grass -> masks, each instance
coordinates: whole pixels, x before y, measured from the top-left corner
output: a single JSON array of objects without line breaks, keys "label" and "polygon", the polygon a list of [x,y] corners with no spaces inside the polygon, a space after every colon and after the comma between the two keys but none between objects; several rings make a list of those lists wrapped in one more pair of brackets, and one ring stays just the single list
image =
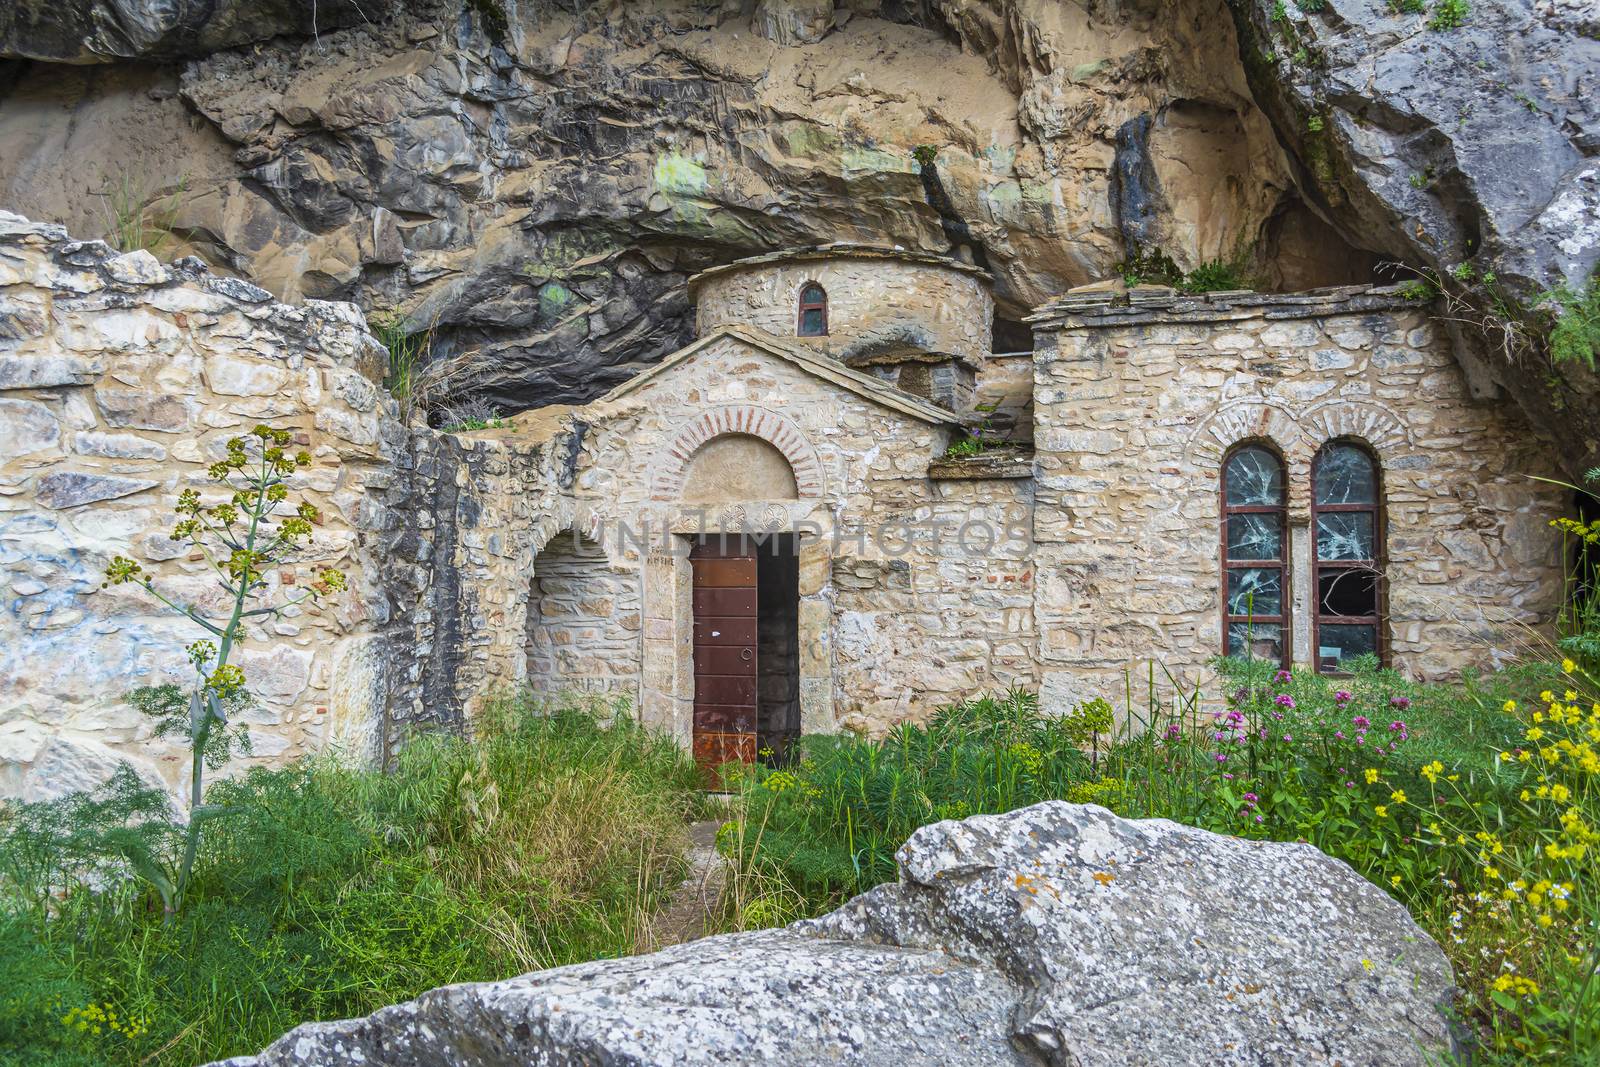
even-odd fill
[{"label": "grass", "polygon": [[98,194],[103,200],[102,214],[106,241],[118,250],[125,253],[142,249],[158,256],[173,237],[173,225],[184,202],[188,186],[187,176],[181,177],[173,190],[162,203],[148,184],[124,171],[114,176],[102,176],[102,188]]},{"label": "grass", "polygon": [[1583,664],[1532,664],[1448,686],[1416,685],[1368,661],[1352,677],[1337,679],[1224,660],[1214,693],[1178,692],[1147,676],[1138,707],[1132,684],[1124,695],[1124,729],[1113,744],[1083,729],[1090,705],[1061,718],[1040,717],[1035,697],[1020,691],[943,708],[927,725],[902,725],[880,741],[854,737],[808,738],[791,769],[755,770],[741,785],[742,810],[723,832],[736,877],[728,924],[741,927],[826,911],[850,896],[895,877],[894,851],[917,826],[942,819],[1009,810],[1049,798],[1101,804],[1130,818],[1162,817],[1236,836],[1308,841],[1349,864],[1404,903],[1449,954],[1465,993],[1459,1007],[1484,1040],[1478,1063],[1579,1063],[1600,1047],[1600,875],[1593,850],[1600,845],[1600,686]]},{"label": "grass", "polygon": [[533,969],[631,953],[643,921],[681,877],[687,818],[701,803],[692,766],[676,745],[619,716],[611,723],[576,707],[545,714],[525,700],[506,700],[484,713],[476,739],[424,736],[407,745],[390,775],[314,760],[213,785],[207,799],[230,810],[208,828],[186,907],[168,924],[152,894],[108,856],[76,853],[58,834],[36,833],[47,813],[40,806],[12,807],[0,817],[0,856],[9,890],[0,913],[0,1062],[39,1064],[188,1064],[256,1050],[304,1020],[362,1015],[444,983],[502,978]]}]

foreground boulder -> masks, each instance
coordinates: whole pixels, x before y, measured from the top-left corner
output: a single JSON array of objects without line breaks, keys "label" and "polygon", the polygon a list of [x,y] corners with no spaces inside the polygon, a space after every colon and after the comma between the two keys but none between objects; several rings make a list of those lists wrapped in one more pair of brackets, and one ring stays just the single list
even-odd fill
[{"label": "foreground boulder", "polygon": [[1004,815],[940,823],[917,830],[898,855],[902,880],[864,894],[829,916],[778,930],[706,938],[647,956],[552,969],[501,982],[445,987],[359,1020],[301,1025],[257,1057],[226,1060],[230,1067],[434,1065],[889,1064],[1419,1064],[1451,1042],[1446,1015],[1454,987],[1447,959],[1400,906],[1345,865],[1305,845],[1239,841],[1162,820],[1128,821],[1101,808],[1051,802]]}]

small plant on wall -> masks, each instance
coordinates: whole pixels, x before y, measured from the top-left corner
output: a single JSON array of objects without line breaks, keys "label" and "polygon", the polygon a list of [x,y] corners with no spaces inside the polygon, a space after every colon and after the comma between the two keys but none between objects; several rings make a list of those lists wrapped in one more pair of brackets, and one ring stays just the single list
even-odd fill
[{"label": "small plant on wall", "polygon": [[245,733],[231,724],[228,716],[248,703],[248,680],[242,668],[230,661],[251,624],[278,616],[287,608],[346,588],[343,572],[324,567],[300,594],[268,605],[267,570],[286,561],[310,536],[321,515],[312,503],[291,501],[287,481],[312,462],[308,452],[286,453],[292,434],[288,431],[259,424],[248,436],[231,438],[224,457],[207,470],[217,501],[209,504],[197,489],[183,489],[174,508],[179,516],[171,539],[187,544],[207,562],[227,596],[227,616],[213,616],[168,597],[138,562],[117,554],[106,568],[106,587],[132,583],[198,627],[202,635],[184,650],[195,675],[187,689],[174,685],[147,687],[129,695],[134,707],[157,720],[156,735],[176,737],[190,750],[190,820],[177,834],[174,852],[159,846],[167,838],[130,838],[120,846],[132,868],[156,889],[169,918],[181,907],[205,822],[222,812],[203,803],[205,770],[217,768],[245,745]]}]

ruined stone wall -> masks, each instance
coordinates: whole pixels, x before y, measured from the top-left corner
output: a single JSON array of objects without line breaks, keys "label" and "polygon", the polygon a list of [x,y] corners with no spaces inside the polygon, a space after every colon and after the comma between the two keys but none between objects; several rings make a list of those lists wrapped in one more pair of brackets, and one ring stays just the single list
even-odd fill
[{"label": "ruined stone wall", "polygon": [[572,467],[584,430],[561,417],[542,420],[539,411],[519,416],[508,429],[450,436],[416,428],[412,435],[413,469],[408,473],[411,490],[401,528],[383,565],[382,582],[403,609],[396,624],[407,651],[403,688],[391,702],[386,744],[392,752],[415,730],[463,730],[486,700],[515,691],[527,682],[529,602],[537,580],[536,556],[560,531],[573,528],[574,510],[570,494]]},{"label": "ruined stone wall", "polygon": [[[697,333],[703,337],[721,325],[747,325],[779,337],[816,344],[841,359],[895,341],[909,342],[925,350],[948,352],[979,363],[990,350],[993,303],[986,274],[957,263],[885,252],[831,252],[813,257],[806,254],[779,254],[704,272],[691,282],[691,297],[697,301]],[[809,281],[821,284],[827,293],[828,333],[825,337],[796,338],[800,291]]]},{"label": "ruined stone wall", "polygon": [[1556,462],[1509,405],[1474,401],[1445,336],[1420,307],[1384,290],[1349,289],[1297,296],[1217,295],[1207,300],[1152,297],[1155,306],[1112,309],[1103,294],[1068,295],[1041,313],[1036,388],[1038,621],[1045,705],[1054,708],[1119,681],[1124,667],[1153,659],[1177,678],[1192,683],[1221,649],[1219,467],[1225,451],[1240,441],[1259,439],[1274,444],[1287,461],[1293,658],[1310,663],[1310,464],[1319,446],[1343,436],[1367,443],[1380,461],[1387,518],[1388,635],[1395,665],[1417,678],[1434,679],[1493,660],[1518,644],[1524,626],[1548,623],[1561,595],[1556,541],[1547,524],[1561,510],[1558,490],[1529,479],[1556,471]]},{"label": "ruined stone wall", "polygon": [[91,784],[126,759],[150,780],[180,789],[188,763],[121,699],[130,688],[191,678],[182,647],[203,635],[134,585],[101,588],[104,567],[114,553],[133,557],[152,574],[162,595],[215,616],[225,610],[206,562],[172,539],[173,503],[182,488],[207,489],[206,467],[224,455],[226,441],[261,422],[290,429],[315,462],[291,483],[322,510],[323,520],[298,558],[266,576],[270,601],[279,602],[318,567],[346,570],[351,590],[268,619],[235,656],[259,702],[244,715],[259,763],[337,745],[361,756],[378,755],[380,724],[395,672],[386,637],[393,615],[377,563],[398,520],[393,504],[405,495],[405,436],[378,384],[387,356],[352,305],[314,301],[287,307],[253,285],[208,274],[196,260],[163,265],[145,251],[119,255],[100,242],[72,242],[63,229],[0,212],[0,587],[0,792],[38,798]]}]

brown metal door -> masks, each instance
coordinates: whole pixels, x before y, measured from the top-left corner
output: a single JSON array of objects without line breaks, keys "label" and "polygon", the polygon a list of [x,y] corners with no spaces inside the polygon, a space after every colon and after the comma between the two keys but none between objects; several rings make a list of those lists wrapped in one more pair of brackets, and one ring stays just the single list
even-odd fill
[{"label": "brown metal door", "polygon": [[696,763],[709,772],[726,762],[753,762],[757,754],[757,562],[752,547],[741,537],[698,544],[692,552],[694,640],[693,655],[695,695],[693,719],[693,753]]}]

